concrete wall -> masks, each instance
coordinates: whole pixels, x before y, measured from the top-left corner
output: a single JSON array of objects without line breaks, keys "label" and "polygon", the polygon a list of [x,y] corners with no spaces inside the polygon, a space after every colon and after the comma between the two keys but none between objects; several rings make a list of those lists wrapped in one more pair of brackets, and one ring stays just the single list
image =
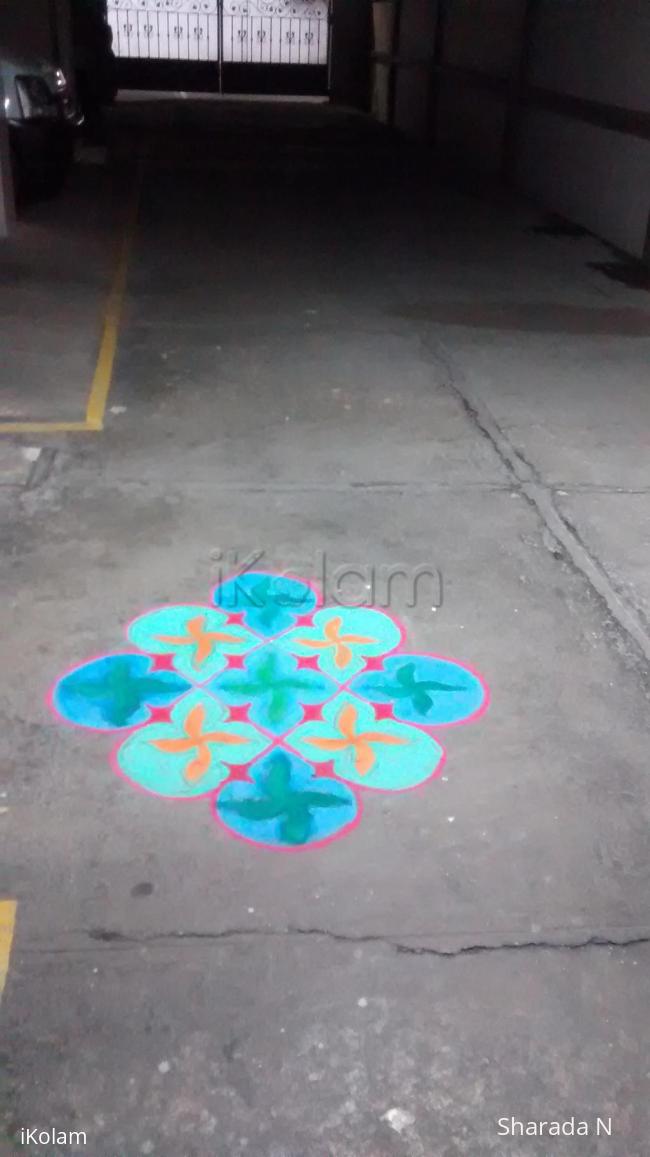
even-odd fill
[{"label": "concrete wall", "polygon": [[[495,80],[507,81],[518,64],[524,6],[524,0],[456,0],[450,4],[444,34],[444,50],[443,61],[449,68],[477,72]],[[440,82],[436,136],[448,156],[461,164],[490,175],[498,175],[501,169],[507,112],[507,96],[505,92],[483,86],[460,82],[457,76],[442,74]]]},{"label": "concrete wall", "polygon": [[55,61],[71,71],[72,59],[69,0],[0,0],[0,45],[18,54],[36,56]]},{"label": "concrete wall", "polygon": [[[516,171],[518,184],[533,196],[636,256],[644,256],[650,211],[650,140],[534,107],[525,114],[521,135],[521,148]],[[536,24],[529,77],[532,85],[618,108],[650,114],[650,3],[646,0],[580,0],[568,5],[565,0],[543,0]]]},{"label": "concrete wall", "polygon": [[518,185],[539,201],[571,220],[576,221],[630,254],[643,258],[650,211],[650,142],[551,113],[532,109],[526,115],[517,168]]},{"label": "concrete wall", "polygon": [[445,62],[457,67],[478,69],[491,75],[509,76],[518,58],[523,14],[525,5],[524,0],[455,0],[449,6],[444,39],[445,50],[444,55]]},{"label": "concrete wall", "polygon": [[[633,254],[650,258],[647,245],[650,193],[650,0],[402,0],[400,35],[395,70],[393,123],[415,138],[435,140],[441,155],[496,179],[508,175],[526,193]],[[436,13],[441,2],[445,13],[440,60],[433,62]]]},{"label": "concrete wall", "polygon": [[53,51],[53,39],[52,8],[49,0],[3,0],[0,4],[0,45],[15,52],[50,58]]},{"label": "concrete wall", "polygon": [[[402,0],[399,52],[400,65],[396,81],[395,122],[399,128],[413,136],[435,135],[447,154],[458,161],[471,160],[473,167],[497,173],[500,169],[506,108],[506,98],[465,83],[450,71],[479,71],[490,77],[507,79],[518,59],[521,21],[525,0],[453,0],[447,3],[444,34],[444,62],[448,72],[439,75],[432,86],[432,51],[440,0]],[[431,124],[432,110],[428,107],[433,89],[436,94],[435,126]],[[414,59],[420,63],[416,69],[410,62]]]},{"label": "concrete wall", "polygon": [[502,163],[507,111],[507,102],[503,96],[488,90],[442,78],[439,89],[435,137],[441,157],[462,169],[498,178]]},{"label": "concrete wall", "polygon": [[535,50],[531,63],[530,78],[532,83],[577,96],[650,112],[650,3],[646,0],[563,0],[543,0],[535,23],[534,38]]}]

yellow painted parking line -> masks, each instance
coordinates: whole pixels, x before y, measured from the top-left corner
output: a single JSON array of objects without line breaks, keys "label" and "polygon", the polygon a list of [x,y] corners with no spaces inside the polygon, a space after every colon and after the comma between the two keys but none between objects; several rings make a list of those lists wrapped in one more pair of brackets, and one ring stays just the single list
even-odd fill
[{"label": "yellow painted parking line", "polygon": [[128,272],[137,224],[144,173],[145,159],[143,154],[139,159],[128,210],[118,246],[111,284],[103,315],[102,331],[98,356],[86,409],[85,421],[10,421],[0,422],[0,433],[23,434],[77,432],[98,432],[103,429],[105,412],[111,386],[120,325],[126,291]]},{"label": "yellow painted parking line", "polygon": [[139,160],[128,213],[118,251],[114,274],[104,315],[104,322],[99,354],[86,410],[86,422],[88,430],[102,430],[108,397],[111,385],[120,324],[126,290],[128,271],[137,223],[144,172],[144,156]]},{"label": "yellow painted parking line", "polygon": [[14,934],[16,910],[17,906],[14,900],[0,900],[0,998],[3,991],[8,971],[10,955]]},{"label": "yellow painted parking line", "polygon": [[89,427],[87,421],[58,422],[54,421],[17,421],[0,423],[0,433],[26,434],[47,432],[51,433],[75,431],[89,431]]}]

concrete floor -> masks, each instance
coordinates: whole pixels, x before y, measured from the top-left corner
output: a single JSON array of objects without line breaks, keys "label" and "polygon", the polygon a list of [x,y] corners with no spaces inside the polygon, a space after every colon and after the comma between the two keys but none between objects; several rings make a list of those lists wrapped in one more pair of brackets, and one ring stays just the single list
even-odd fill
[{"label": "concrete floor", "polygon": [[104,168],[79,166],[63,198],[26,206],[11,240],[3,243],[0,291],[0,348],[4,351],[0,368],[0,422],[45,421],[71,422],[82,419],[97,356],[97,344],[116,232],[122,223],[119,191]]},{"label": "concrete floor", "polygon": [[[648,705],[650,530],[649,390],[650,302],[589,266],[609,255],[596,239],[540,235],[536,209],[429,183],[408,151],[359,117],[317,106],[131,105],[115,125],[114,153],[125,181],[143,145],[148,159],[107,427],[103,434],[22,439],[43,448],[38,468],[2,487],[7,592],[2,604],[5,675],[2,892],[19,900],[16,942],[3,1007],[1,1091],[7,1139],[23,1128],[86,1129],[92,1157],[455,1157],[459,1155],[646,1157],[650,1130],[647,1012],[650,992]],[[119,647],[125,623],[158,603],[205,601],[226,550],[264,550],[264,566],[308,575],[324,552],[330,567],[389,563],[440,569],[443,605],[392,603],[414,650],[450,655],[481,670],[492,691],[491,711],[476,723],[447,732],[445,777],[407,794],[366,795],[363,822],[347,839],[295,856],[279,855],[227,838],[201,803],[181,808],[134,791],[108,769],[112,738],[56,725],[43,702],[49,685],[70,665]],[[589,1122],[589,1136],[502,1136],[501,1118]],[[596,1135],[596,1118],[612,1118],[612,1136]],[[97,337],[71,324],[71,342]]]}]

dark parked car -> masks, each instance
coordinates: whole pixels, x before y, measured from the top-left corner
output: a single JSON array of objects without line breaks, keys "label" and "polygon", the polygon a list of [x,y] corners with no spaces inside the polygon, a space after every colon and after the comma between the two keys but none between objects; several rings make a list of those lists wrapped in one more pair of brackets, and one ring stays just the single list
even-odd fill
[{"label": "dark parked car", "polygon": [[19,57],[3,51],[0,55],[0,69],[4,99],[4,114],[8,122],[15,183],[18,197],[29,195],[52,195],[61,188],[73,157],[75,129],[79,127],[82,118],[71,95],[66,77],[62,70],[43,60]]}]

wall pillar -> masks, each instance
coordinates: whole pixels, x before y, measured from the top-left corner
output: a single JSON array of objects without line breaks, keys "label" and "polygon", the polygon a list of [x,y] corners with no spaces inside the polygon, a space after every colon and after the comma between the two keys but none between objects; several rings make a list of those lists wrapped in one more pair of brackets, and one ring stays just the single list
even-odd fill
[{"label": "wall pillar", "polygon": [[15,202],[9,139],[9,131],[7,122],[3,115],[4,105],[4,95],[0,79],[0,237],[7,237],[12,233],[15,222]]},{"label": "wall pillar", "polygon": [[428,142],[433,145],[437,144],[438,134],[438,120],[440,96],[441,70],[444,63],[444,47],[446,26],[449,13],[449,0],[437,0],[432,57],[430,70],[429,96],[427,113],[428,129]]},{"label": "wall pillar", "polygon": [[370,106],[371,9],[370,0],[332,0],[330,32],[330,76],[329,81],[330,95],[333,102],[352,106],[365,110]]},{"label": "wall pillar", "polygon": [[502,176],[506,184],[514,185],[516,180],[516,171],[524,111],[524,98],[529,79],[534,50],[535,31],[540,7],[540,0],[526,0],[522,15],[518,60],[514,64],[510,80],[503,144],[502,161]]}]

